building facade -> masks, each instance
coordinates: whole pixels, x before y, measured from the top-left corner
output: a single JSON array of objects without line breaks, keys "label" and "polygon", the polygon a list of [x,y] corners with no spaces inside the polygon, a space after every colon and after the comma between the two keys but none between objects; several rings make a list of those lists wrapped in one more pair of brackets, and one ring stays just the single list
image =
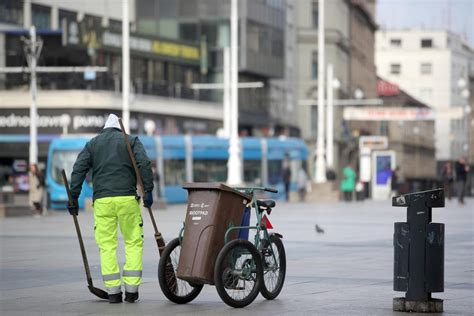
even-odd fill
[{"label": "building facade", "polygon": [[[297,45],[295,57],[296,75],[295,81],[297,86],[296,93],[298,104],[298,121],[303,136],[310,150],[310,157],[308,161],[314,161],[316,147],[318,114],[317,103],[318,74],[318,30],[319,13],[317,1],[295,1],[296,21],[296,39]],[[332,64],[334,69],[334,77],[340,81],[340,88],[333,93],[336,100],[346,97],[349,93],[350,37],[349,25],[350,7],[348,1],[343,0],[325,1],[325,54],[326,64]],[[342,139],[342,111],[335,107],[334,116],[334,138],[334,166],[340,166],[339,158],[343,156],[340,152],[341,148],[340,144]],[[309,163],[309,174],[314,174],[313,163]]]},{"label": "building facade", "polygon": [[350,56],[349,83],[350,83],[349,92],[350,97],[356,99],[361,98],[372,99],[377,97],[377,93],[376,89],[377,83],[377,78],[375,66],[374,52],[375,38],[375,33],[377,26],[374,20],[374,11],[375,1],[359,0],[351,0],[350,13],[350,41],[351,45]]},{"label": "building facade", "polygon": [[[377,27],[374,22],[375,0],[351,0],[353,1],[336,0],[325,2],[325,70],[328,64],[332,64],[334,69],[334,77],[339,82],[339,86],[334,92],[334,99],[360,99],[363,105],[363,99],[376,97],[376,75],[374,63],[374,33]],[[318,1],[296,1],[297,51],[295,62],[297,73],[296,79],[297,85],[297,97],[300,104],[298,107],[299,121],[303,136],[314,153],[317,134],[317,103],[318,55],[318,22],[319,18]],[[366,128],[368,124],[360,125],[356,122],[343,121],[343,106],[336,106],[334,110],[334,165],[337,173],[349,162],[356,163],[358,146],[357,137],[361,134],[360,129]],[[363,131],[362,134],[377,134],[375,126],[368,131]]]},{"label": "building facade", "polygon": [[[296,15],[297,51],[295,55],[297,94],[298,100],[314,100],[316,103],[317,95],[318,66],[318,24],[319,18],[318,5],[318,1],[295,1],[295,7]],[[341,0],[326,1],[325,51],[326,61],[327,64],[331,63],[334,67],[334,77],[339,80],[341,86],[335,97],[348,95],[349,91],[350,34],[349,29],[349,15],[350,7],[347,1]],[[299,121],[303,137],[310,142],[316,140],[317,128],[317,105],[298,105]]]},{"label": "building facade", "polygon": [[[379,130],[379,134],[388,137],[389,150],[394,150],[396,154],[396,163],[400,170],[400,175],[404,185],[401,190],[407,192],[411,192],[431,189],[438,179],[436,170],[435,147],[435,122],[432,120],[400,120],[398,121],[385,121]],[[427,105],[413,97],[392,83],[379,79],[377,92],[377,96],[383,100],[384,107],[390,107],[426,110],[430,109]],[[391,85],[392,89],[384,89],[387,85]]]},{"label": "building facade", "polygon": [[298,110],[296,97],[296,68],[295,64],[296,42],[296,17],[295,13],[297,0],[286,0],[285,33],[285,46],[284,69],[284,77],[281,79],[272,79],[270,82],[270,114],[272,121],[275,134],[297,135],[301,134],[299,128],[295,128],[298,124]]},{"label": "building facade", "polygon": [[[466,87],[462,83],[468,82],[470,60],[474,58],[472,47],[458,36],[447,31],[434,31],[412,29],[397,31],[379,30],[376,35],[376,63],[378,75],[387,80],[398,84],[404,90],[436,110],[439,114],[435,122],[436,148],[436,157],[438,161],[454,160],[467,154],[468,146],[468,116],[464,114],[469,101],[464,91]],[[454,118],[450,113],[459,113]]]},{"label": "building facade", "polygon": [[[104,73],[37,73],[37,87],[39,162],[45,163],[49,142],[55,137],[66,134],[98,133],[102,127],[109,112],[121,115],[122,66],[121,53],[121,1],[0,1],[0,67],[27,66],[22,38],[29,36],[28,27],[34,24],[37,28],[37,34],[43,45],[38,61],[38,66],[105,66],[109,69]],[[198,42],[165,38],[137,32],[134,0],[130,2],[131,33],[130,38],[130,79],[131,91],[130,104],[131,118],[130,125],[132,133],[179,134],[214,134],[222,125],[222,104],[219,98],[207,92],[199,92],[190,88],[193,83],[207,81],[208,74],[202,71],[202,56],[207,56],[207,50],[201,47]],[[0,166],[11,168],[15,160],[28,160],[29,108],[31,103],[29,74],[24,73],[12,74],[0,74]],[[145,126],[153,126],[153,130],[145,130]]]},{"label": "building facade", "polygon": [[[264,83],[264,88],[248,89],[239,89],[239,127],[242,133],[253,135],[267,134],[271,131],[280,130],[291,130],[293,135],[298,133],[298,128],[295,120],[291,118],[294,112],[285,110],[289,105],[280,102],[287,99],[287,94],[291,98],[291,86],[279,84],[274,80],[284,80],[288,64],[285,56],[287,47],[292,45],[291,41],[286,41],[285,33],[289,26],[287,22],[288,13],[287,9],[292,9],[291,1],[240,0],[238,4],[239,26],[239,82],[259,81]],[[230,45],[230,1],[208,0],[180,0],[176,1],[162,0],[136,0],[136,13],[139,18],[137,26],[138,32],[161,36],[170,39],[179,39],[197,42],[206,46],[209,53],[209,58],[206,70],[209,74],[207,78],[208,82],[222,82],[223,48]],[[213,91],[212,95],[221,95],[221,91]],[[283,109],[285,119],[280,117]]]}]

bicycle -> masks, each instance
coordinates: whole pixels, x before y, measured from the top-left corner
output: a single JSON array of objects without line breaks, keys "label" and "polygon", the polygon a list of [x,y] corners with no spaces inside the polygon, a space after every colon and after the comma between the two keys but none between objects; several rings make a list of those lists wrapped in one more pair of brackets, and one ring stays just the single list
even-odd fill
[{"label": "bicycle", "polygon": [[[238,187],[233,189],[243,193],[251,198],[246,206],[241,226],[231,226],[227,228],[224,238],[224,245],[217,255],[214,266],[214,284],[221,299],[230,306],[237,308],[246,306],[253,302],[260,292],[264,298],[270,300],[275,299],[280,293],[283,287],[286,273],[286,255],[281,234],[268,232],[272,228],[268,218],[276,204],[274,200],[261,200],[256,197],[256,191],[263,191],[277,193],[275,189],[260,187]],[[191,283],[180,279],[177,272],[181,246],[184,230],[183,226],[177,238],[171,241],[165,249],[160,259],[158,274],[160,286],[165,296],[171,301],[178,304],[185,304],[195,299],[202,290],[204,283],[198,282]],[[252,208],[256,215],[256,225],[250,225],[250,216]],[[249,230],[256,230],[253,243],[248,240]],[[167,278],[172,273],[177,274],[178,278]],[[237,234],[237,238],[231,238]]]}]

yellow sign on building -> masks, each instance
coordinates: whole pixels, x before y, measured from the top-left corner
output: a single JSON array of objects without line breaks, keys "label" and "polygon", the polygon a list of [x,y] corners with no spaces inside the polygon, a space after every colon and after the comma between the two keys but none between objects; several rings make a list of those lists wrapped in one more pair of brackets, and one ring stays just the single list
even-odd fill
[{"label": "yellow sign on building", "polygon": [[199,49],[196,47],[180,44],[169,42],[154,40],[152,44],[152,52],[162,55],[174,57],[182,58],[186,59],[199,60],[200,56],[199,53]]}]

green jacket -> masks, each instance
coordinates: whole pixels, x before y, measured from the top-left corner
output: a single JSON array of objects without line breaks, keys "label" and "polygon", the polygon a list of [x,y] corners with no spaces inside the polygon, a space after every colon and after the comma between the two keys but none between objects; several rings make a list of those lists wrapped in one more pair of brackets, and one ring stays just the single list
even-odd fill
[{"label": "green jacket", "polygon": [[355,187],[356,174],[354,170],[353,169],[349,167],[345,167],[343,170],[343,174],[344,178],[341,182],[340,189],[341,187],[341,191],[346,192],[350,192],[354,191]]},{"label": "green jacket", "polygon": [[[101,131],[100,134],[90,140],[79,154],[77,159],[74,165],[71,177],[71,191],[73,198],[77,198],[81,192],[82,185],[89,170],[92,170],[93,200],[105,197],[136,195],[136,175],[130,158],[127,149],[122,132],[118,129],[114,128],[106,128]],[[145,191],[150,193],[153,189],[153,179],[150,161],[143,146],[138,137],[128,136],[140,173],[142,177]]]}]

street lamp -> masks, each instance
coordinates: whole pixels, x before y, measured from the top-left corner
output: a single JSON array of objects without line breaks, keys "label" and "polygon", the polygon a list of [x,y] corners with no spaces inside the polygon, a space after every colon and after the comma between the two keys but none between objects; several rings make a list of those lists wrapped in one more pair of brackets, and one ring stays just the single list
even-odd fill
[{"label": "street lamp", "polygon": [[42,42],[40,39],[38,42],[36,35],[36,29],[34,25],[32,25],[29,30],[30,40],[26,39],[24,40],[26,44],[25,48],[27,59],[28,64],[30,68],[30,89],[31,95],[30,120],[30,135],[29,158],[29,164],[36,164],[38,160],[37,126],[38,119],[36,99],[37,94],[36,77],[37,60],[41,52],[42,46]]},{"label": "street lamp", "polygon": [[326,162],[324,156],[324,118],[325,110],[324,108],[325,104],[324,100],[325,86],[324,73],[325,75],[325,59],[324,55],[325,49],[325,33],[324,14],[325,16],[324,8],[325,0],[318,0],[318,12],[319,16],[318,23],[318,91],[318,119],[317,132],[316,151],[315,174],[314,179],[316,183],[322,183],[326,182]]},{"label": "street lamp", "polygon": [[230,110],[231,118],[230,123],[229,158],[227,168],[228,166],[228,172],[227,183],[230,185],[240,185],[242,182],[242,166],[240,144],[238,132],[238,0],[231,0],[231,44],[230,81],[231,85],[230,94]]},{"label": "street lamp", "polygon": [[130,111],[129,107],[130,97],[129,95],[130,91],[130,48],[129,39],[130,35],[129,26],[129,0],[123,0],[122,3],[122,119],[124,127],[128,134],[130,130]]},{"label": "street lamp", "polygon": [[362,89],[358,88],[356,90],[355,88],[354,94],[354,98],[358,100],[360,100],[364,98],[364,93]]},{"label": "street lamp", "polygon": [[334,78],[333,73],[333,65],[328,63],[327,70],[327,104],[326,139],[326,160],[328,169],[332,169],[334,166],[334,104],[334,90],[340,89],[340,81]]}]

